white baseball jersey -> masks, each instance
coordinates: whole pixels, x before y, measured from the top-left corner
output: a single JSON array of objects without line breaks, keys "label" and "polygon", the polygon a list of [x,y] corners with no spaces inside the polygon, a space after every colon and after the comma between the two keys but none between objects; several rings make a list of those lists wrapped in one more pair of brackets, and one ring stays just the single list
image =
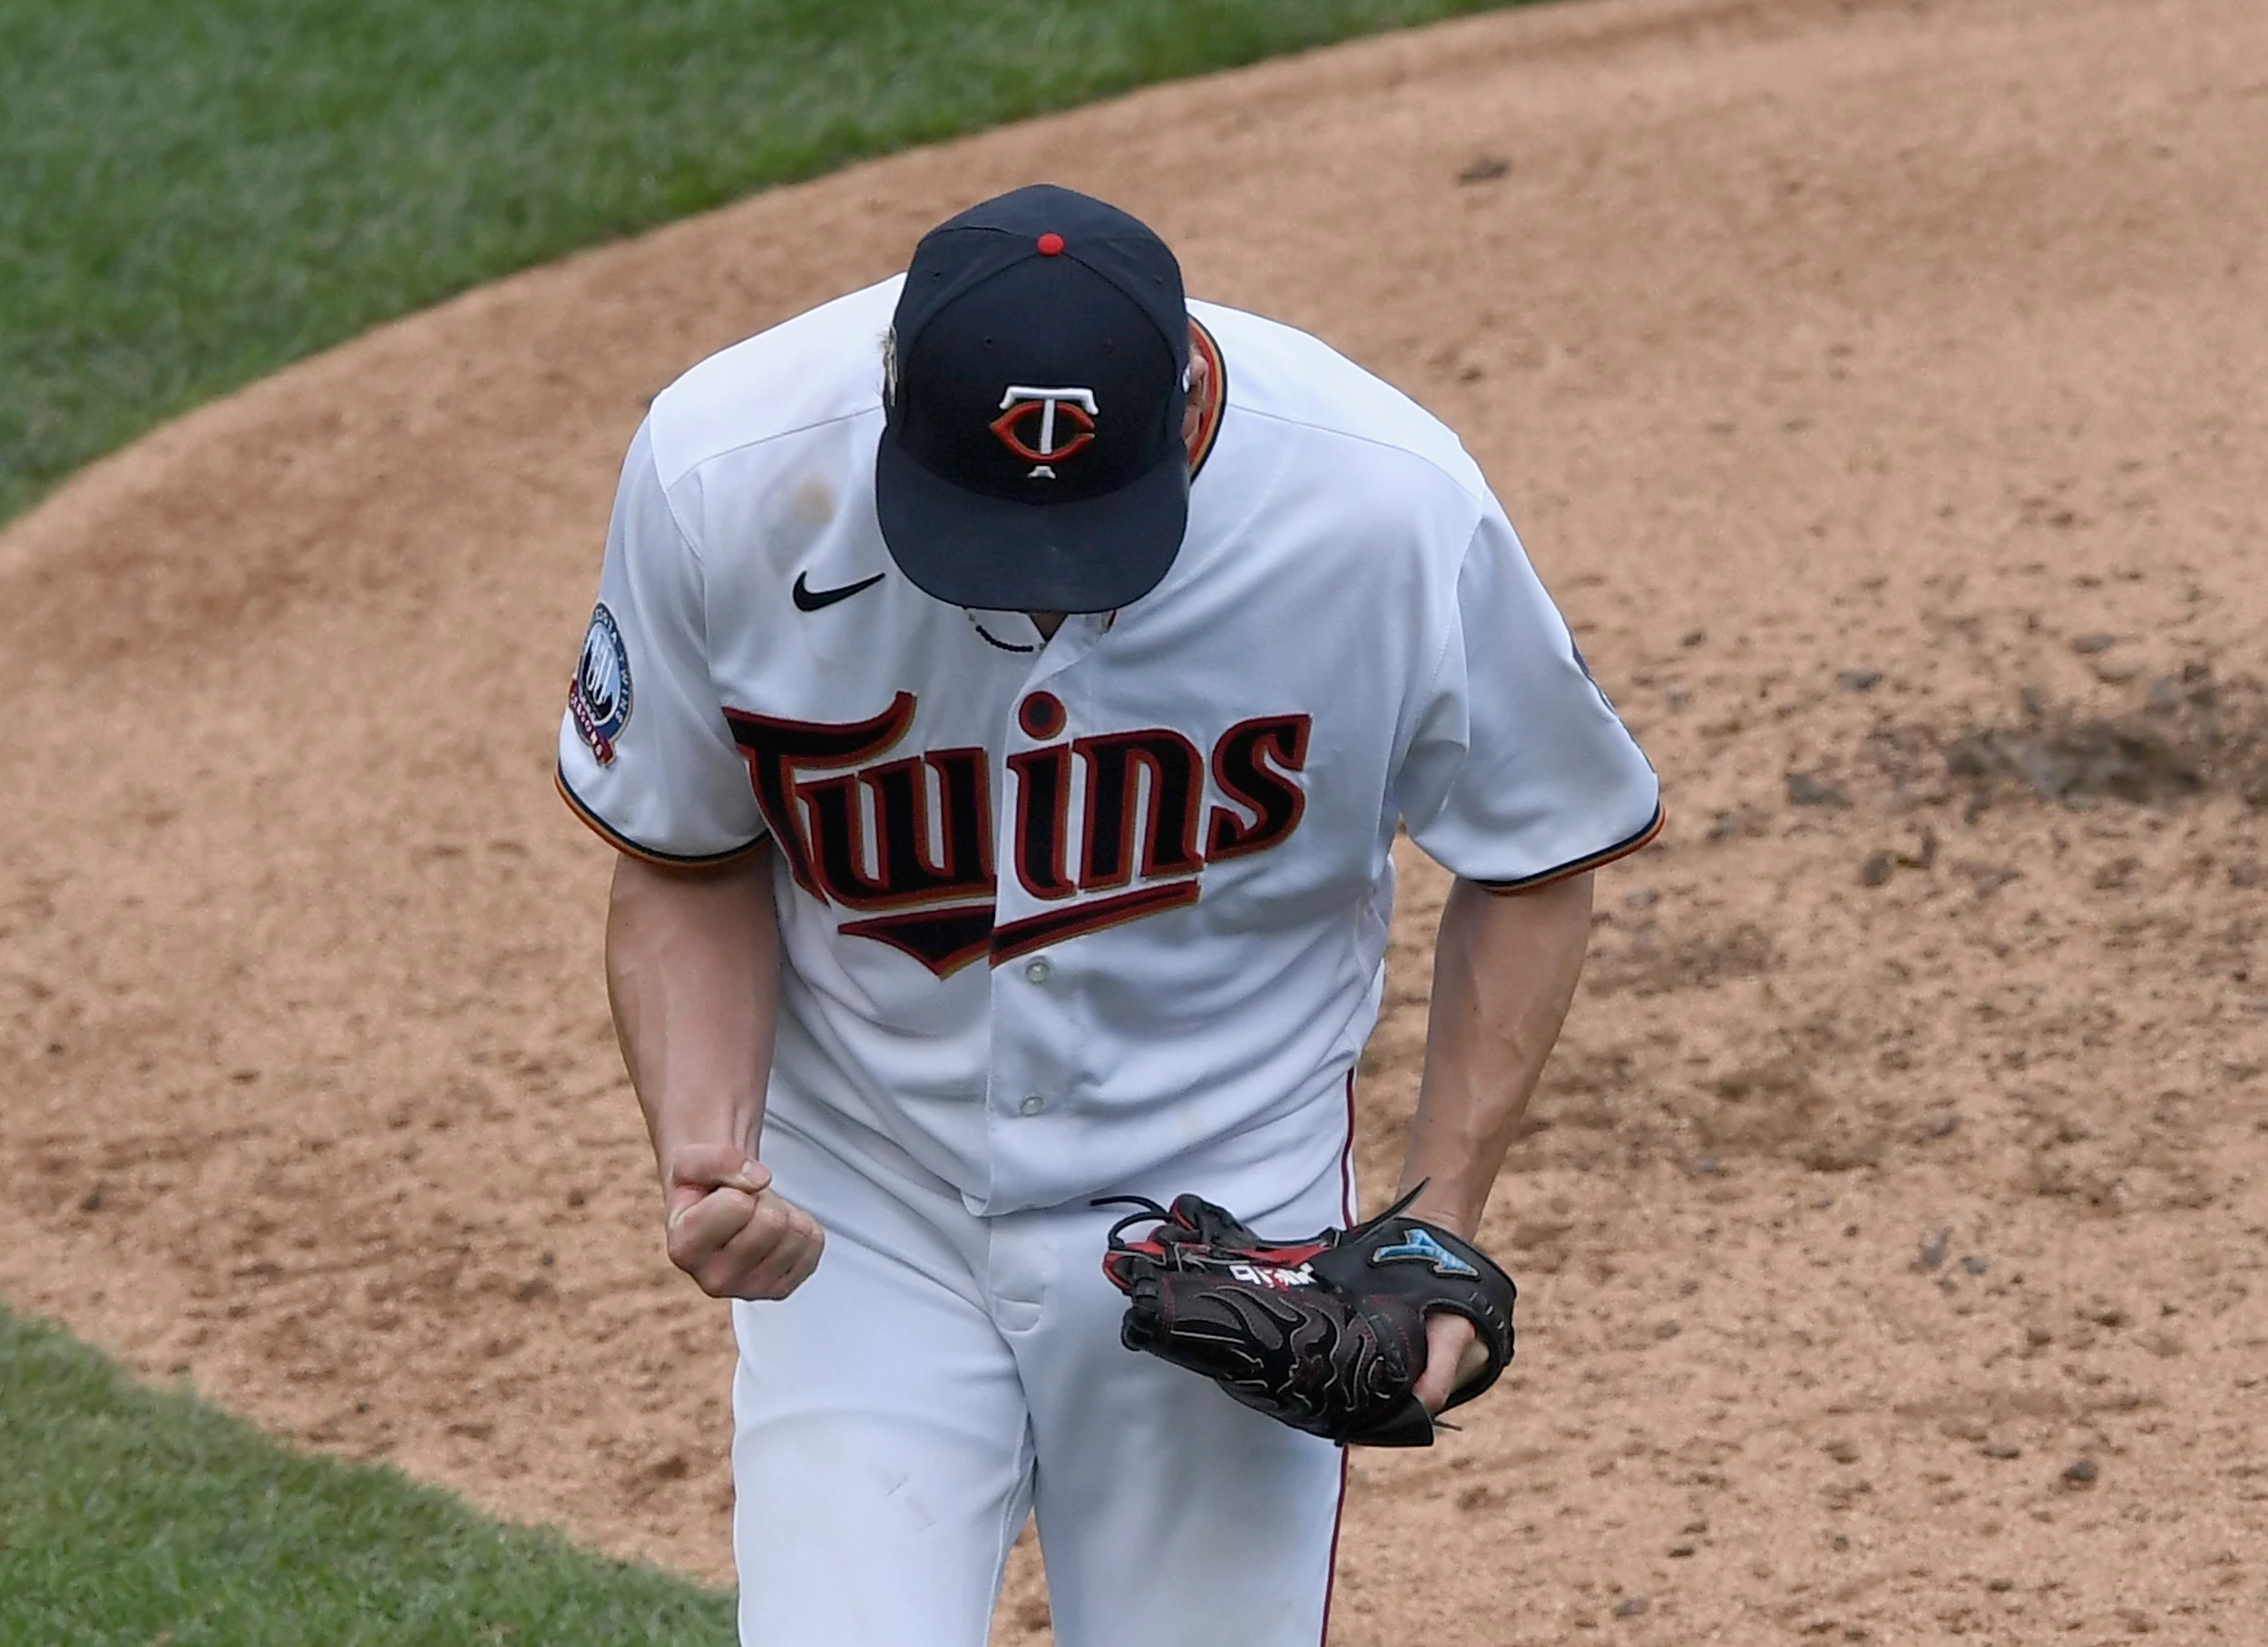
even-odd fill
[{"label": "white baseball jersey", "polygon": [[[1479,470],[1449,429],[1397,392],[1300,331],[1218,306],[1192,304],[1216,385],[1180,554],[1155,591],[1115,614],[1073,615],[1045,642],[1027,617],[945,606],[899,575],[876,526],[872,487],[894,279],[812,310],[702,363],[659,397],[627,455],[590,632],[560,737],[560,786],[577,811],[621,849],[675,863],[722,860],[770,841],[787,966],[768,1113],[850,1160],[879,1133],[984,1215],[1055,1205],[1206,1162],[1201,1189],[1228,1204],[1275,1205],[1261,1185],[1303,1186],[1329,1172],[1346,1139],[1345,1082],[1381,998],[1397,826],[1455,874],[1510,890],[1590,867],[1643,845],[1660,823],[1657,778],[1598,687]],[[1032,440],[1048,409],[1036,404],[1002,436]]]}]

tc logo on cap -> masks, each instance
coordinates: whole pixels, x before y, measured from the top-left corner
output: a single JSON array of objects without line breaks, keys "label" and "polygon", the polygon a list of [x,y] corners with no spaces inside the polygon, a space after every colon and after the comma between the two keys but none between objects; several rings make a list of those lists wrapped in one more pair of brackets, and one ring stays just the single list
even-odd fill
[{"label": "tc logo on cap", "polygon": [[[1033,465],[1027,479],[1058,478],[1052,466],[1093,443],[1098,401],[1093,390],[1084,387],[1047,387],[1011,385],[1002,396],[1001,416],[989,425],[992,432],[1015,456]],[[1026,439],[1022,431],[1037,416],[1036,446]],[[1068,426],[1071,433],[1058,446],[1059,423]]]}]

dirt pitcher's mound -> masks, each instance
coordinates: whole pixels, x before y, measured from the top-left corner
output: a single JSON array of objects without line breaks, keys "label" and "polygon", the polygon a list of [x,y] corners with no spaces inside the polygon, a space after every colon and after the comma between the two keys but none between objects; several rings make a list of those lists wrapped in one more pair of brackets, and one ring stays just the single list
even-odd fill
[{"label": "dirt pitcher's mound", "polygon": [[[650,394],[705,351],[902,263],[918,230],[981,194],[1046,175],[1126,201],[1183,250],[1195,290],[1305,324],[1413,391],[1467,433],[1668,785],[1668,838],[1607,881],[1586,991],[1488,1233],[1526,1283],[1517,1372],[1432,1453],[1358,1458],[1335,1630],[1340,1642],[1777,1642],[2261,1640],[2268,1540],[2267,973],[2259,952],[2268,900],[2268,592],[2255,564],[2268,491],[2268,10],[2253,0],[1607,0],[1500,16],[1267,66],[865,167],[483,291],[293,370],[98,467],[0,540],[0,642],[11,662],[8,804],[0,816],[0,1292],[316,1446],[393,1459],[502,1510],[713,1575],[728,1566],[724,1320],[660,1263],[648,1158],[610,1039],[596,957],[606,857],[550,796],[552,731],[590,597],[615,464]],[[1365,1165],[1383,1182],[1415,1072],[1434,878],[1413,876],[1391,1015],[1368,1060]],[[1037,1629],[1045,1609],[1022,1573],[1004,1627]]]}]

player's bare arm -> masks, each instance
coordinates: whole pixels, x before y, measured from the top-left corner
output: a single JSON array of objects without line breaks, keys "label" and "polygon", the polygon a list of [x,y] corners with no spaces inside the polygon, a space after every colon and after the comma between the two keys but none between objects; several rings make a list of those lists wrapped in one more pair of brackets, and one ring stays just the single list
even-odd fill
[{"label": "player's bare arm", "polygon": [[784,1298],[808,1278],[818,1263],[824,1238],[816,1221],[777,1192],[758,1154],[779,990],[779,939],[768,877],[768,853],[759,852],[721,868],[676,868],[622,856],[617,861],[609,909],[605,968],[618,1039],[653,1142],[663,1191],[666,1240],[670,1259],[714,1297],[758,1299]]},{"label": "player's bare arm", "polygon": [[[1582,873],[1521,894],[1499,895],[1461,878],[1451,889],[1437,935],[1425,1067],[1401,1177],[1402,1193],[1423,1184],[1411,1212],[1471,1239],[1476,1234],[1488,1197],[1570,1005],[1588,945],[1593,877]],[[1468,1320],[1441,1312],[1428,1318],[1428,1365],[1416,1393],[1433,1411],[1487,1359]]]}]

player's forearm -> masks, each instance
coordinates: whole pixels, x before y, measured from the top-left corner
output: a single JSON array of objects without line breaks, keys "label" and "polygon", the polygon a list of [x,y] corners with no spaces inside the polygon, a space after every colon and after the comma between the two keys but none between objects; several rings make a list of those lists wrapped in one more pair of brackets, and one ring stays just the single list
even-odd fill
[{"label": "player's forearm", "polygon": [[1523,894],[1500,897],[1462,880],[1452,889],[1438,932],[1424,1075],[1409,1136],[1401,1188],[1427,1184],[1413,1211],[1471,1237],[1571,1002],[1588,942],[1592,891],[1588,873]]},{"label": "player's forearm", "polygon": [[767,855],[760,852],[730,867],[677,871],[623,857],[617,864],[609,911],[605,960],[610,998],[622,1054],[643,1110],[660,1163],[687,1143],[732,1144],[756,1156],[777,1012],[780,960],[777,925],[770,890]]}]

